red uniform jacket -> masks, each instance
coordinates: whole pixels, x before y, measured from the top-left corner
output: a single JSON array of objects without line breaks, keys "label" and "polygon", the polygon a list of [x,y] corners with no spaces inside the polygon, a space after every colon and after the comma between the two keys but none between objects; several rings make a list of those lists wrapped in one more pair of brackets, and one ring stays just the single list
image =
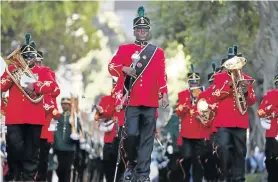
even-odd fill
[{"label": "red uniform jacket", "polygon": [[[238,109],[235,102],[234,92],[232,87],[230,87],[229,83],[231,79],[227,72],[216,74],[214,80],[214,84],[212,88],[212,95],[217,102],[219,102],[218,109],[217,117],[215,119],[215,126],[219,128],[222,127],[229,127],[248,128],[249,124],[248,116],[248,112],[247,112],[243,115],[242,116]],[[253,85],[248,86],[248,95],[246,99],[247,101],[248,106],[252,106],[256,101],[256,97],[253,89]],[[244,78],[248,79],[252,78],[244,74],[242,74]]]},{"label": "red uniform jacket", "polygon": [[[260,104],[258,112],[258,116],[261,118],[263,118],[268,117],[272,115],[272,113],[278,114],[278,91],[277,89],[275,90],[271,90],[267,92]],[[274,138],[278,135],[278,118],[276,117],[271,117],[271,126],[269,130],[266,130],[266,132],[265,137],[269,137]]]},{"label": "red uniform jacket", "polygon": [[[8,75],[6,70],[1,77],[1,84],[0,88],[1,92],[5,92],[9,90],[9,100],[7,108],[6,119],[6,125],[13,124],[26,124],[43,125],[45,122],[45,115],[43,107],[43,101],[39,102],[40,103],[35,104],[28,100],[25,96],[13,82],[11,78]],[[34,83],[34,92],[38,94],[47,94],[52,93],[56,86],[56,83],[51,75],[51,71],[47,68],[36,65],[31,69],[33,73],[38,75],[38,81]],[[12,64],[8,68],[10,72],[15,68]]]},{"label": "red uniform jacket", "polygon": [[196,119],[196,105],[193,106],[191,103],[190,96],[190,91],[186,89],[187,90],[182,91],[178,93],[178,102],[177,106],[176,111],[177,116],[181,118],[181,136],[185,138],[194,139],[199,139],[204,138],[203,128],[204,128],[202,124],[198,121]]},{"label": "red uniform jacket", "polygon": [[[156,52],[152,58],[149,64],[143,73],[138,79],[134,85],[131,91],[130,98],[130,106],[141,106],[158,107],[159,94],[163,93],[167,93],[166,77],[165,68],[165,64],[164,51],[159,47]],[[131,56],[137,51],[139,52],[144,48],[135,44],[128,44],[120,46],[116,54],[108,65],[108,69],[111,75],[114,76],[119,77],[118,82],[120,83],[124,83],[125,76],[122,70],[123,66],[129,67],[132,63]]]},{"label": "red uniform jacket", "polygon": [[[52,118],[57,120],[60,116],[60,114],[58,111],[57,105],[56,98],[60,93],[60,90],[58,84],[57,84],[54,90],[54,91],[49,94],[46,94],[44,97],[44,102],[43,106],[45,110],[46,122],[43,126],[42,128],[41,137],[39,138],[46,139],[50,143],[54,142],[54,135],[52,131],[48,131],[49,126],[52,119]],[[51,71],[51,74],[54,79],[55,79],[55,72]]]},{"label": "red uniform jacket", "polygon": [[[99,104],[99,105],[102,109],[103,113],[100,115],[99,116],[100,119],[113,119],[113,117],[115,109],[115,102],[112,96],[113,95],[108,95],[110,96],[103,96],[100,101]],[[114,139],[116,136],[116,124],[114,124],[113,129],[111,131],[107,132],[105,132],[104,137],[104,143],[112,143]]]},{"label": "red uniform jacket", "polygon": [[209,86],[206,90],[200,93],[197,99],[197,103],[196,101],[197,104],[199,100],[203,98],[206,100],[209,105],[210,110],[215,113],[213,117],[207,123],[207,127],[203,125],[201,126],[205,127],[203,129],[204,138],[207,140],[209,140],[211,132],[212,133],[217,131],[216,127],[215,127],[213,122],[215,117],[217,114],[217,109],[218,105],[215,101],[215,99],[213,99],[211,95],[212,95],[212,86]]},{"label": "red uniform jacket", "polygon": [[[123,96],[124,82],[124,77],[121,77],[121,79],[118,79],[116,86],[112,89],[111,94],[114,100],[115,106],[115,111],[116,109],[115,116],[118,117],[120,126],[123,126],[124,124],[124,107],[126,106],[127,102],[127,95],[125,96]],[[156,110],[156,116],[158,119],[158,110]],[[119,112],[120,110],[120,113],[116,113]]]},{"label": "red uniform jacket", "polygon": [[100,106],[102,110],[102,114],[100,115],[99,116],[100,119],[104,119],[102,118],[108,119],[113,117],[114,112],[115,108],[114,101],[113,97],[110,95],[106,96],[104,96],[100,99],[99,106]]},{"label": "red uniform jacket", "polygon": [[[53,119],[57,120],[60,116],[60,113],[58,111],[56,100],[55,98],[45,98],[48,97],[52,97],[48,95],[46,95],[44,99],[46,100],[50,100],[50,103],[46,103],[45,101],[44,105],[46,118],[45,117],[46,122],[47,123],[43,125],[41,134],[40,138],[43,139],[48,139],[46,140],[50,143],[54,142],[54,135],[52,131],[48,131],[49,126],[52,119]],[[48,107],[50,108],[47,108]]]}]

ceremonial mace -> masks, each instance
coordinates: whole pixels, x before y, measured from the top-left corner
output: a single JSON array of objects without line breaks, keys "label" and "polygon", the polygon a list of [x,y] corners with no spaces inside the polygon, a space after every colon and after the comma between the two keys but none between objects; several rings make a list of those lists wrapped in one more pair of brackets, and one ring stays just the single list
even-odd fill
[{"label": "ceremonial mace", "polygon": [[[127,119],[127,110],[129,106],[130,98],[130,93],[132,85],[132,81],[133,77],[131,75],[130,77],[128,90],[126,94],[127,94],[127,102],[124,117],[124,124],[122,130],[121,129],[120,140],[118,150],[117,160],[115,172],[114,177],[114,182],[116,182],[118,168],[121,160],[121,147],[123,143],[124,137],[123,137],[125,129],[125,127]],[[137,63],[140,59],[140,56],[137,50],[131,57],[133,65],[132,66],[133,69],[135,69]]]}]

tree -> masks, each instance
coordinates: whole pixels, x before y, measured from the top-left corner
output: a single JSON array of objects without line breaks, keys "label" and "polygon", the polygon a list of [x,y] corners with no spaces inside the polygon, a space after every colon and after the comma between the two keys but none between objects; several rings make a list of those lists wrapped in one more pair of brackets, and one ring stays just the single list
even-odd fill
[{"label": "tree", "polygon": [[[248,61],[245,70],[249,75],[256,79],[255,90],[259,102],[264,93],[270,89],[277,64],[277,48],[278,44],[277,29],[278,9],[277,2],[228,2],[217,1],[213,2],[156,2],[152,3],[154,10],[151,17],[154,27],[154,36],[163,47],[171,48],[173,44],[182,44],[185,55],[191,57],[190,62],[195,64],[202,77],[205,82],[207,73],[211,71],[210,64],[212,60],[220,61],[223,57],[227,55],[227,48],[235,44],[239,45],[239,52],[243,52]],[[251,125],[250,144],[252,148],[256,145],[263,149],[264,145],[264,132],[261,126],[256,113],[258,103],[250,109],[250,127]],[[176,88],[177,83],[168,86]],[[186,83],[186,78],[182,80]]]},{"label": "tree", "polygon": [[98,10],[98,2],[68,2],[70,1],[62,2],[18,2],[12,1],[2,2],[1,0],[1,16],[2,22],[1,26],[2,30],[1,43],[1,54],[5,56],[13,50],[17,46],[24,43],[24,36],[26,32],[30,32],[34,40],[37,44],[37,49],[44,51],[44,63],[54,69],[57,68],[61,56],[65,56],[67,62],[70,63],[75,62],[92,49],[98,48],[99,37],[97,35],[97,29],[92,25],[92,21]]},{"label": "tree", "polygon": [[216,60],[219,62],[225,55],[226,57],[228,47],[238,43],[240,49],[249,60],[255,57],[252,54],[252,46],[255,39],[259,24],[258,17],[258,13],[252,2],[190,2],[155,2],[153,7],[158,7],[152,14],[152,19],[154,23],[154,37],[157,38],[165,37],[161,39],[162,47],[166,47],[171,43],[175,41],[183,45],[185,54],[192,57],[191,62],[201,67],[200,71],[208,67],[212,60]]},{"label": "tree", "polygon": [[[273,79],[276,74],[277,76],[278,70],[278,37],[277,33],[278,29],[278,2],[261,1],[255,3],[256,9],[258,10],[260,19],[260,25],[255,44],[253,53],[254,51],[255,58],[252,62],[252,68],[258,76],[259,83],[258,83],[255,91],[259,97],[259,102],[264,94],[271,89],[273,89]],[[264,134],[264,129],[260,126],[260,122],[258,117],[254,117],[253,130],[251,135],[254,139],[250,145],[257,145],[261,146],[264,142],[264,138],[260,137]],[[254,114],[256,114],[256,110],[253,110]],[[258,102],[256,108],[258,107]]]}]

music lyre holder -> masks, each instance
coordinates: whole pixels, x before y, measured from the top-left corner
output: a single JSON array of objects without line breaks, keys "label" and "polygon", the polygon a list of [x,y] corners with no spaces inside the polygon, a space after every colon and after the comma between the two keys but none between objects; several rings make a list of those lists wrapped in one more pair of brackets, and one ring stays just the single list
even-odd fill
[{"label": "music lyre holder", "polygon": [[127,114],[127,110],[129,106],[130,97],[130,93],[132,84],[132,81],[133,77],[130,77],[129,85],[129,89],[127,93],[127,101],[124,117],[124,124],[121,130],[119,130],[120,132],[119,138],[120,138],[118,150],[117,159],[116,167],[115,171],[114,178],[113,182],[116,182],[117,177],[117,173],[119,166],[119,165],[121,161],[121,148],[123,143],[124,137],[125,127],[127,119],[126,119]]}]

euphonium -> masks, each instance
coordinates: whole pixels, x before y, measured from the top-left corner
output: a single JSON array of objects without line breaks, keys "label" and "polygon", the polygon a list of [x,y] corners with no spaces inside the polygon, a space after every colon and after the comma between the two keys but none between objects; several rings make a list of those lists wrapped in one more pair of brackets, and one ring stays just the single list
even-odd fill
[{"label": "euphonium", "polygon": [[77,108],[75,99],[72,95],[71,97],[71,111],[70,116],[71,132],[71,136],[70,134],[71,139],[75,140],[79,140],[80,137],[77,131]]},{"label": "euphonium", "polygon": [[213,110],[216,106],[216,104],[210,105],[207,103],[206,99],[202,98],[197,102],[197,108],[198,116],[202,124],[204,124],[206,126],[208,121],[214,120],[213,119],[215,116],[215,112]]},{"label": "euphonium", "polygon": [[232,85],[234,92],[235,99],[237,107],[241,114],[242,115],[244,115],[247,111],[248,107],[247,102],[242,89],[242,86],[246,87],[254,83],[254,80],[252,79],[244,79],[242,75],[242,71],[241,70],[246,63],[248,61],[243,57],[239,57],[235,56],[225,62],[224,62],[223,66],[227,69],[232,81]]},{"label": "euphonium", "polygon": [[5,61],[6,61],[7,65],[12,64],[16,67],[15,69],[10,72],[8,69],[8,67],[6,67],[6,71],[13,81],[23,93],[30,101],[34,103],[38,103],[43,99],[43,95],[39,95],[30,93],[24,90],[20,83],[20,82],[24,75],[25,76],[29,77],[28,80],[35,82],[39,79],[33,74],[28,65],[24,59],[21,54],[20,48],[18,48],[10,54]]}]

